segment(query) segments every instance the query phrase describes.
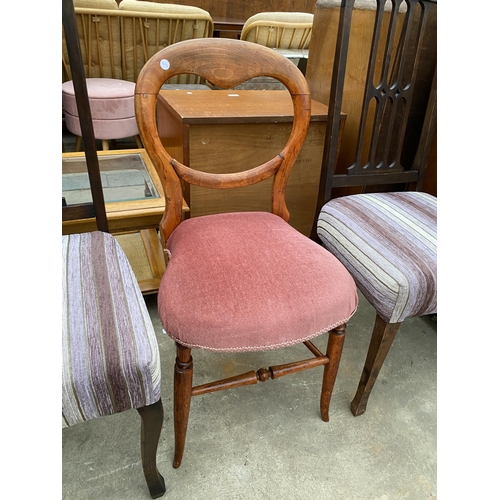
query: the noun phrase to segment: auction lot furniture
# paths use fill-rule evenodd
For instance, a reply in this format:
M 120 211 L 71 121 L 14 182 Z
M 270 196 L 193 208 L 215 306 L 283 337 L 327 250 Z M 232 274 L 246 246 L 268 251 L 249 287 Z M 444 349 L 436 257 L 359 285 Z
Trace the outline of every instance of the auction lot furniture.
M 118 5 L 115 0 L 75 0 L 75 13 L 78 36 L 82 53 L 85 74 L 86 78 L 114 78 L 135 82 L 142 67 L 151 56 L 166 46 L 185 39 L 211 37 L 213 33 L 213 20 L 207 11 L 196 7 L 181 5 L 160 4 L 146 1 L 124 0 Z M 71 71 L 63 30 L 62 53 L 63 81 L 71 80 Z M 200 79 L 180 75 L 168 83 L 183 84 L 198 84 Z
M 163 90 L 159 92 L 158 107 L 158 132 L 163 145 L 169 150 L 175 159 L 194 169 L 214 173 L 229 173 L 238 171 L 243 161 L 253 166 L 257 166 L 281 150 L 290 132 L 293 118 L 293 107 L 287 91 L 275 90 L 229 90 L 203 91 Z M 287 186 L 286 199 L 290 214 L 290 224 L 302 233 L 309 236 L 313 223 L 319 180 L 328 109 L 325 105 L 312 101 L 311 123 L 304 145 L 292 170 Z M 184 194 L 193 216 L 216 213 L 223 209 L 227 211 L 256 210 L 269 211 L 271 207 L 270 197 L 272 180 L 268 179 L 261 183 L 233 190 L 213 190 L 192 185 Z
M 138 149 L 142 147 L 136 123 L 134 111 L 134 96 L 135 84 L 129 81 L 107 78 L 87 78 L 86 83 L 90 105 L 95 139 L 102 140 L 102 150 L 109 150 L 109 141 L 113 139 L 120 139 L 134 136 Z M 73 82 L 68 80 L 62 84 L 62 100 L 66 125 L 69 131 L 76 136 L 75 151 L 80 150 L 82 132 L 80 126 Z
M 272 48 L 281 49 L 308 49 L 311 37 L 314 15 L 310 13 L 296 12 L 262 12 L 250 17 L 242 28 L 241 39 L 252 42 Z
M 165 215 L 160 224 L 160 236 L 168 263 L 158 294 L 158 311 L 165 332 L 177 343 L 174 383 L 175 468 L 181 466 L 192 396 L 253 384 L 315 367 L 324 366 L 320 405 L 321 418 L 327 423 L 331 396 L 340 360 L 346 323 L 357 308 L 357 291 L 351 276 L 333 255 L 288 224 L 290 218 L 285 194 L 290 172 L 306 139 L 311 111 L 310 93 L 305 78 L 295 65 L 271 49 L 244 41 L 215 38 L 180 42 L 164 49 L 150 59 L 141 72 L 136 85 L 135 108 L 138 126 L 146 150 L 159 173 L 166 196 Z M 275 77 L 286 86 L 293 102 L 293 125 L 288 136 L 279 147 L 265 148 L 259 137 L 238 142 L 243 155 L 225 145 L 211 146 L 215 162 L 199 161 L 200 170 L 184 164 L 162 145 L 157 128 L 157 100 L 163 82 L 172 76 L 188 72 L 198 74 L 219 88 L 231 89 L 242 82 L 259 75 Z M 237 353 L 276 349 L 303 343 L 314 357 L 261 369 L 193 387 L 193 366 L 192 349 Z M 223 192 L 236 191 L 272 179 L 272 189 L 267 193 L 271 199 L 270 211 L 243 210 L 182 219 L 182 202 L 187 184 Z M 210 138 L 209 131 L 219 128 L 213 123 L 199 139 L 205 146 L 245 124 L 246 113 L 241 113 L 242 125 L 233 114 L 240 96 L 232 91 L 207 91 L 204 111 L 210 113 L 211 105 L 220 93 L 218 106 L 232 119 L 226 128 Z M 325 355 L 310 341 L 328 331 L 328 343 Z M 277 98 L 275 91 L 258 91 L 268 108 Z M 210 172 L 213 163 L 222 165 L 232 173 Z M 266 156 L 255 164 L 256 146 L 265 149 Z M 277 123 L 276 128 L 285 128 L 279 121 L 279 113 L 274 113 Z M 267 139 L 272 142 L 274 130 L 267 130 Z M 255 122 L 245 129 L 250 134 Z
M 375 14 L 380 3 L 376 0 L 357 0 L 354 4 L 352 13 L 349 42 L 349 50 L 346 56 L 342 109 L 348 116 L 343 134 L 342 146 L 335 169 L 335 174 L 345 174 L 356 154 L 356 149 L 362 116 L 363 100 L 368 62 L 372 45 Z M 411 99 L 411 105 L 405 128 L 406 132 L 401 157 L 404 164 L 411 164 L 416 154 L 421 129 L 423 125 L 425 112 L 430 94 L 437 57 L 437 5 L 426 7 L 427 14 L 425 24 L 419 25 L 419 12 L 422 8 L 420 4 L 411 8 L 413 14 L 411 19 L 405 18 L 403 11 L 392 20 L 395 33 L 391 50 L 396 50 L 396 43 L 405 23 L 409 22 L 409 31 L 416 31 L 420 29 L 424 40 L 420 48 L 419 64 L 415 69 L 414 82 Z M 317 0 L 314 12 L 314 20 L 306 72 L 306 76 L 313 99 L 328 105 L 332 80 L 332 73 L 336 57 L 338 29 L 342 0 Z M 379 35 L 381 44 L 385 42 L 386 28 L 390 22 L 392 2 L 383 2 L 383 8 L 379 15 L 378 21 L 383 28 Z M 428 166 L 424 187 L 424 191 L 434 195 L 438 192 L 434 180 L 437 166 L 435 161 Z M 333 197 L 361 192 L 361 188 L 354 186 L 334 186 Z M 380 83 L 384 58 L 380 51 L 375 58 L 374 83 Z M 402 2 L 402 10 L 407 9 L 407 2 Z M 371 131 L 373 127 L 367 126 L 367 132 Z M 393 71 L 391 66 L 384 71 Z M 369 112 L 373 113 L 373 105 Z
M 272 0 L 260 1 L 238 0 L 152 0 L 156 3 L 165 4 L 173 4 L 195 6 L 208 11 L 213 18 L 238 19 L 246 19 L 260 12 L 267 11 L 274 12 L 278 11 L 285 12 L 306 12 L 313 13 L 317 0 Z
M 143 293 L 152 293 L 157 290 L 165 268 L 164 261 L 157 233 L 157 228 L 164 211 L 165 203 L 162 186 L 154 167 L 143 149 L 130 150 L 100 151 L 98 155 L 107 216 L 110 233 L 114 234 L 127 255 Z M 62 177 L 63 197 L 67 205 L 91 201 L 90 189 L 84 153 L 62 153 Z M 95 219 L 63 220 L 62 229 L 63 234 L 72 234 L 92 231 L 97 229 Z
M 141 455 L 144 476 L 152 498 L 158 498 L 166 492 L 164 479 L 158 470 L 156 461 L 157 449 L 164 417 L 161 396 L 161 369 L 157 339 L 153 325 L 133 271 L 119 243 L 109 232 L 88 95 L 76 31 L 73 0 L 62 0 L 63 24 L 67 34 L 67 47 L 73 72 L 76 103 L 86 150 L 84 163 L 91 192 L 84 203 L 75 202 L 62 208 L 62 220 L 87 217 L 95 218 L 97 231 L 66 235 L 62 235 L 61 288 L 62 308 L 62 427 L 83 424 L 89 420 L 135 409 L 139 412 L 141 419 Z
M 435 0 L 393 0 L 391 10 L 382 2 L 371 12 L 373 20 L 371 56 L 365 61 L 360 59 L 358 64 L 366 64 L 363 105 L 355 154 L 351 158 L 351 165 L 345 174 L 335 174 L 335 157 L 338 147 L 335 130 L 339 123 L 339 111 L 346 99 L 343 89 L 349 87 L 345 81 L 349 43 L 355 32 L 350 32 L 355 5 L 361 3 L 354 0 L 342 0 L 338 25 L 337 60 L 333 73 L 330 105 L 333 140 L 326 140 L 323 172 L 318 204 L 322 206 L 318 216 L 317 235 L 323 243 L 349 270 L 360 290 L 376 311 L 376 319 L 365 363 L 356 394 L 351 404 L 351 411 L 356 416 L 365 413 L 368 400 L 388 352 L 401 325 L 406 318 L 435 314 L 437 310 L 437 197 L 421 192 L 436 126 L 437 116 L 437 79 L 435 59 L 432 68 L 431 91 L 424 110 L 424 122 L 419 134 L 418 147 L 414 160 L 408 164 L 403 157 L 404 138 L 408 131 L 414 93 L 418 83 L 418 69 L 422 60 L 430 65 L 423 49 L 428 41 L 424 29 L 437 7 Z M 362 193 L 330 199 L 333 187 L 359 187 L 363 189 Z M 380 185 L 391 185 L 393 192 L 381 192 Z M 380 75 L 375 71 L 379 62 L 384 70 Z M 383 54 L 383 61 L 378 61 L 377 54 Z M 389 16 L 388 23 L 381 22 Z

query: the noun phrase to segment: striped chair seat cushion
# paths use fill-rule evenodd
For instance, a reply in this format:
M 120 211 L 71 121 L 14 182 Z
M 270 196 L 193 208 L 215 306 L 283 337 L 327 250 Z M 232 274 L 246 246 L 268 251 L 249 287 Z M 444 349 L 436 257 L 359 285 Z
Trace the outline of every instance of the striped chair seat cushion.
M 430 314 L 437 312 L 437 199 L 429 194 L 418 192 L 402 192 L 352 195 L 332 200 L 323 207 L 318 218 L 318 235 L 326 248 L 332 252 L 349 270 L 361 292 L 375 308 L 382 319 L 390 323 L 402 322 L 405 318 Z
M 63 426 L 69 426 L 101 416 L 109 415 L 133 408 L 140 408 L 157 402 L 160 398 L 160 363 L 158 346 L 153 326 L 134 274 L 123 251 L 114 237 L 107 233 L 96 231 L 91 233 L 77 234 L 62 237 L 62 406 Z

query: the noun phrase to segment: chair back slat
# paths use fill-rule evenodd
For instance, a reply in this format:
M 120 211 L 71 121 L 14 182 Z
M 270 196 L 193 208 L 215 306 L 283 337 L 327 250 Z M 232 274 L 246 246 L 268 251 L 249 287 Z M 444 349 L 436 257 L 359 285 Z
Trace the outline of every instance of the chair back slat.
M 317 214 L 325 203 L 331 199 L 333 188 L 378 185 L 422 186 L 422 162 L 409 161 L 404 148 L 410 134 L 414 134 L 415 130 L 409 128 L 416 85 L 420 75 L 419 69 L 422 65 L 435 64 L 422 58 L 429 34 L 426 30 L 430 13 L 435 14 L 437 0 L 379 0 L 370 2 L 373 12 L 372 32 L 368 60 L 356 60 L 357 68 L 366 64 L 366 69 L 362 102 L 359 117 L 354 116 L 352 123 L 357 121 L 355 149 L 344 173 L 337 173 L 336 164 L 341 146 L 339 142 L 340 120 L 347 68 L 353 62 L 348 57 L 351 28 L 353 13 L 357 5 L 355 0 L 339 0 L 340 7 L 336 46 L 330 91 L 329 111 L 318 200 Z M 433 126 L 428 122 L 418 131 L 422 139 Z M 427 106 L 432 106 L 430 93 Z M 362 7 L 368 10 L 365 1 Z M 427 88 L 431 87 L 429 80 Z
M 69 65 L 70 65 L 83 140 L 93 205 L 85 204 L 79 206 L 63 207 L 62 220 L 72 220 L 76 218 L 87 218 L 95 217 L 98 230 L 108 232 L 108 226 L 98 159 L 86 82 L 83 60 L 77 30 L 76 19 L 74 11 L 73 0 L 62 0 L 62 14 L 63 26 L 66 36 L 66 43 Z

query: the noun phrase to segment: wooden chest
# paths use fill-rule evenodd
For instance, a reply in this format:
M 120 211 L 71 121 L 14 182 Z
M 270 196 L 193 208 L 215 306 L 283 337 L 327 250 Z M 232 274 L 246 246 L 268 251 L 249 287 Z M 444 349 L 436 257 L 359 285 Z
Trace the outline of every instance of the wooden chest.
M 293 107 L 288 92 L 280 90 L 241 90 L 237 91 L 217 90 L 166 90 L 160 92 L 158 103 L 158 131 L 163 144 L 174 158 L 192 168 L 206 172 L 228 173 L 240 171 L 260 165 L 280 152 L 290 132 L 293 113 Z M 328 107 L 313 100 L 311 122 L 305 143 L 292 171 L 286 190 L 286 202 L 291 215 L 290 224 L 302 233 L 309 237 L 313 222 L 317 198 Z M 191 186 L 190 191 L 185 193 L 185 198 L 191 209 L 191 217 L 216 213 L 223 211 L 242 211 L 249 210 L 270 211 L 272 178 L 259 184 L 230 190 L 209 189 Z

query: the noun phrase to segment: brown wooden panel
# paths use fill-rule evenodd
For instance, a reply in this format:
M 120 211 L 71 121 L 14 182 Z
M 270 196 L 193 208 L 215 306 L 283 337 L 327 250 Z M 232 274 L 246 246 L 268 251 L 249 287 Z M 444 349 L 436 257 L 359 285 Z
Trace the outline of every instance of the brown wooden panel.
M 219 1 L 213 0 L 151 0 L 157 3 L 165 3 L 185 5 L 189 5 L 201 8 L 209 12 L 212 17 L 220 17 L 247 20 L 250 16 L 260 12 L 303 12 L 314 13 L 316 0 L 256 0 L 252 1 L 244 0 L 223 0 Z
M 162 142 L 178 160 L 195 169 L 206 172 L 227 173 L 236 172 L 258 166 L 279 153 L 285 144 L 291 129 L 292 105 L 286 91 L 237 91 L 241 98 L 227 98 L 228 91 L 195 91 L 188 95 L 179 91 L 161 91 L 158 109 L 158 127 Z M 311 108 L 313 117 L 305 143 L 292 170 L 286 192 L 287 205 L 290 212 L 290 224 L 304 234 L 309 235 L 313 222 L 318 189 L 327 113 L 327 107 L 314 101 Z M 272 178 L 252 186 L 228 190 L 209 189 L 192 186 L 188 201 L 192 216 L 196 216 L 226 211 L 256 210 L 271 211 L 271 190 Z

